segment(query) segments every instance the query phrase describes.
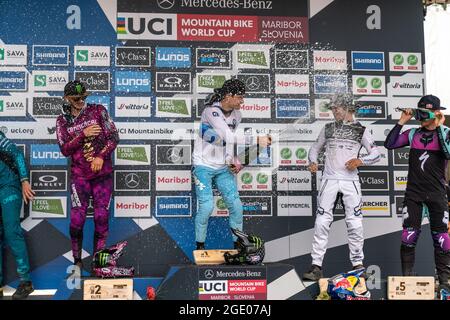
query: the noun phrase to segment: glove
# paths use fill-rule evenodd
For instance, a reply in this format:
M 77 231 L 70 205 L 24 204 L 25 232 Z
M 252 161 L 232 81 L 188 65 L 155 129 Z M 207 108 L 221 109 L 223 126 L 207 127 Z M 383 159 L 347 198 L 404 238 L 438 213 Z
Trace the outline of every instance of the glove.
M 244 167 L 239 160 L 238 157 L 234 157 L 229 165 L 229 169 L 230 168 L 232 172 L 236 174 L 240 172 Z

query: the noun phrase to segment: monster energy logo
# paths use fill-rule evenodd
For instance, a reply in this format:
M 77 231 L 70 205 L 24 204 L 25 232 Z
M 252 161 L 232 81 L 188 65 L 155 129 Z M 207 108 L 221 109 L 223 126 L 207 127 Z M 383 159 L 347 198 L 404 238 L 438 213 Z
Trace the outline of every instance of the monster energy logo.
M 81 84 L 77 84 L 75 87 L 77 93 L 80 94 L 81 94 L 82 90 L 82 88 Z
M 110 259 L 109 260 L 110 255 L 109 253 L 101 252 L 99 253 L 98 254 L 98 262 L 101 267 L 102 267 L 106 266 Z
M 254 236 L 249 236 L 250 241 L 255 245 L 257 249 L 261 248 L 263 243 L 262 239 L 260 237 Z

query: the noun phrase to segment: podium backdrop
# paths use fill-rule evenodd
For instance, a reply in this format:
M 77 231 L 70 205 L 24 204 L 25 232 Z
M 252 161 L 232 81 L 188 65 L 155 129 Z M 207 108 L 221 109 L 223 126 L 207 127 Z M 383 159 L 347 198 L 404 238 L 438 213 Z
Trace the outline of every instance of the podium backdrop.
M 69 231 L 70 202 L 68 161 L 59 152 L 55 138 L 55 120 L 60 111 L 63 87 L 67 81 L 76 78 L 86 81 L 92 94 L 87 101 L 105 104 L 119 129 L 121 141 L 115 153 L 114 196 L 111 202 L 111 211 L 109 244 L 124 240 L 130 242 L 121 263 L 135 266 L 140 275 L 164 276 L 170 265 L 191 263 L 194 246 L 194 217 L 196 204 L 191 174 L 191 155 L 204 97 L 227 78 L 236 77 L 246 82 L 248 90 L 242 110 L 243 121 L 238 130 L 243 135 L 273 134 L 280 142 L 261 153 L 258 159 L 237 176 L 245 211 L 244 229 L 266 239 L 266 262 L 280 261 L 294 265 L 299 273 L 309 266 L 319 175 L 311 175 L 306 169 L 308 152 L 320 130 L 332 117 L 321 105 L 335 92 L 352 92 L 364 106 L 357 116 L 372 132 L 381 150 L 382 160 L 374 166 L 361 168 L 366 265 L 379 265 L 382 276 L 400 273 L 400 257 L 401 204 L 407 176 L 408 150 L 387 151 L 382 145 L 388 131 L 400 116 L 394 108 L 414 106 L 425 91 L 424 74 L 423 15 L 421 1 L 341 0 L 146 0 L 10 1 L 0 0 L 2 26 L 0 33 L 0 128 L 23 149 L 31 171 L 31 182 L 38 195 L 32 205 L 24 207 L 22 224 L 29 246 L 34 280 L 38 289 L 55 289 L 61 283 L 71 262 Z M 338 204 L 324 265 L 327 277 L 350 268 L 343 210 Z M 232 246 L 226 209 L 218 195 L 208 231 L 207 248 L 228 248 Z M 417 265 L 420 274 L 433 274 L 431 238 L 425 231 L 418 246 Z M 93 219 L 87 219 L 83 249 L 88 263 L 92 251 Z M 17 285 L 14 260 L 6 254 L 6 285 Z

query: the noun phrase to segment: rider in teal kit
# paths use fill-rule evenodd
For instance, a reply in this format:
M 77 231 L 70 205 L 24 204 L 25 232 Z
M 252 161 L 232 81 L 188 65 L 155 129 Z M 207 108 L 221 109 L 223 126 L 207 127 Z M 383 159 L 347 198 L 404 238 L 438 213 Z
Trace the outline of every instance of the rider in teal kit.
M 12 297 L 14 299 L 25 299 L 30 293 L 34 291 L 30 276 L 30 266 L 28 256 L 27 249 L 20 222 L 20 213 L 22 205 L 22 198 L 26 203 L 33 198 L 34 194 L 29 183 L 28 172 L 24 157 L 22 153 L 13 142 L 6 137 L 3 132 L 0 132 L 0 233 L 0 297 L 4 296 L 1 286 L 3 285 L 2 264 L 2 249 L 4 241 L 8 245 L 16 261 L 18 274 L 21 282 Z

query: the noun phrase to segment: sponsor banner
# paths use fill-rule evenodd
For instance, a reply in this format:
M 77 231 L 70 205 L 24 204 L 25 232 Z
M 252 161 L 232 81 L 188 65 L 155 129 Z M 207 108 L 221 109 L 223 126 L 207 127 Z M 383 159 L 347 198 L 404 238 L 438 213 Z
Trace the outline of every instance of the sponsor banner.
M 191 145 L 156 145 L 156 165 L 191 165 Z
M 352 75 L 352 82 L 353 94 L 358 95 L 386 95 L 386 89 L 385 82 L 386 84 L 385 76 L 379 76 L 357 75 Z
M 151 97 L 117 97 L 116 95 L 115 102 L 115 117 L 131 117 L 135 118 L 150 117 L 151 115 Z
M 136 40 L 177 40 L 177 14 L 146 13 L 139 13 L 117 12 L 117 24 L 116 29 L 117 35 L 117 39 Z
M 201 73 L 197 73 L 196 76 L 197 93 L 212 93 L 214 89 L 215 88 L 222 87 L 223 83 L 232 77 L 228 74 L 221 74 Z
M 314 93 L 319 94 L 330 94 L 343 93 L 347 93 L 348 89 L 348 81 L 346 75 L 314 75 Z
M 192 200 L 191 196 L 156 196 L 156 217 L 191 217 L 192 213 Z
M 384 62 L 384 52 L 371 52 L 355 51 L 351 51 L 352 67 L 352 71 L 385 71 Z
M 31 166 L 67 166 L 67 158 L 61 153 L 58 144 L 31 144 L 30 162 Z
M 108 67 L 111 65 L 110 60 L 110 46 L 74 46 L 74 66 L 99 66 Z
M 259 17 L 259 28 L 260 28 L 257 41 L 262 42 L 289 43 L 309 43 L 309 32 L 308 17 Z
M 246 93 L 270 93 L 270 75 L 268 74 L 238 74 L 236 78 L 244 82 L 246 86 Z
M 127 93 L 132 92 L 151 93 L 151 73 L 144 71 L 115 71 L 115 92 L 125 92 Z
M 191 171 L 187 170 L 156 170 L 156 191 L 191 191 L 192 187 L 191 186 L 192 180 L 191 175 L 192 177 Z
M 191 93 L 191 73 L 187 72 L 176 72 L 178 73 L 170 72 L 156 72 L 156 92 L 170 92 Z
M 48 65 L 59 66 L 69 66 L 69 46 L 45 45 L 32 45 L 32 64 L 40 66 L 44 65 L 44 66 Z
M 27 91 L 27 81 L 28 77 L 27 72 L 23 71 L 12 71 L 0 70 L 0 91 Z
M 264 118 L 268 119 L 271 118 L 271 98 L 244 98 L 244 103 L 241 105 L 240 110 L 243 118 Z
M 354 116 L 358 119 L 365 120 L 373 120 L 386 119 L 387 117 L 386 102 L 384 101 L 362 101 L 360 100 L 356 102 L 361 106 L 356 112 Z
M 381 195 L 377 196 L 371 195 L 363 195 L 363 199 L 362 210 L 364 217 L 387 217 L 391 216 L 390 207 L 390 199 L 389 195 Z
M 346 51 L 313 51 L 313 64 L 315 70 L 347 70 L 347 55 Z
M 316 119 L 334 119 L 333 115 L 331 110 L 326 107 L 330 103 L 330 99 L 315 99 L 314 102 L 315 115 Z
M 223 48 L 196 48 L 196 67 L 199 68 L 222 69 L 231 69 L 231 50 Z
M 259 216 L 261 217 L 272 216 L 272 196 L 259 196 L 255 197 L 247 196 L 241 196 L 241 201 L 243 205 L 243 216 L 247 217 L 252 217 Z M 229 213 L 228 209 L 222 197 L 218 196 L 214 196 L 214 207 L 213 211 L 212 216 L 217 217 L 228 217 Z
M 421 53 L 403 52 L 389 52 L 389 70 L 392 71 L 422 72 L 422 62 Z
M 253 168 L 245 168 L 237 174 L 237 178 L 238 186 L 239 191 L 258 191 L 263 190 L 263 191 L 267 190 L 272 191 L 272 171 L 268 170 L 256 168 L 252 169 Z
M 394 190 L 397 191 L 405 191 L 406 189 L 407 183 L 408 171 L 394 171 Z
M 103 105 L 108 111 L 110 108 L 110 98 L 109 96 L 105 96 L 89 95 L 86 99 L 86 103 L 94 104 L 98 104 Z
M 389 85 L 390 93 L 394 96 L 422 96 L 424 91 L 424 79 L 423 74 L 406 74 L 402 76 L 391 76 Z
M 416 108 L 417 106 L 417 102 L 419 101 L 419 97 L 398 97 L 394 98 L 390 98 L 387 100 L 388 108 L 388 114 L 390 114 L 392 118 L 396 120 L 400 119 L 401 113 L 403 112 L 395 110 L 398 108 Z
M 115 65 L 118 67 L 150 67 L 151 63 L 151 47 L 131 47 L 125 46 L 127 47 L 115 47 Z
M 312 206 L 312 200 L 311 196 L 277 196 L 278 207 L 277 214 L 279 216 L 312 216 L 313 209 Z
M 110 92 L 110 72 L 97 71 L 93 72 L 81 71 L 75 71 L 74 78 L 86 83 L 88 88 L 88 91 L 93 92 Z M 120 73 L 116 71 L 116 78 L 118 73 Z M 117 77 L 116 79 L 116 86 L 117 84 Z
M 67 171 L 63 170 L 52 170 L 42 171 L 30 170 L 30 182 L 31 186 L 34 191 L 67 191 Z
M 377 148 L 380 154 L 380 161 L 377 162 L 369 166 L 388 166 L 388 150 L 383 146 L 383 142 L 378 142 L 377 144 Z M 366 156 L 368 154 L 366 149 L 364 147 L 360 149 L 359 157 L 361 158 Z M 360 167 L 363 168 L 365 167 Z
M 240 267 L 219 267 L 211 268 L 206 266 L 199 268 L 198 272 L 199 284 L 199 300 L 267 300 L 267 289 L 266 268 L 263 266 L 249 266 L 244 268 Z
M 236 15 L 231 16 L 203 14 L 175 14 L 118 12 L 116 30 L 118 40 L 166 40 L 220 42 L 252 42 L 309 43 L 308 17 L 302 17 L 252 16 Z
M 36 121 L 11 121 L 7 122 L 3 121 L 0 125 L 0 131 L 4 132 L 9 139 L 18 139 L 22 140 L 37 139 L 55 139 L 56 125 L 54 119 L 39 119 Z
M 119 218 L 147 218 L 151 217 L 151 196 L 144 197 L 134 196 L 114 196 L 114 217 Z
M 394 149 L 393 152 L 394 165 L 401 165 L 408 166 L 409 164 L 409 156 L 410 148 L 408 147 L 404 147 L 402 148 Z
M 32 113 L 33 117 L 38 118 L 40 117 L 45 118 L 55 118 L 61 114 L 62 114 L 62 106 L 64 101 L 59 97 L 33 97 L 32 109 Z
M 361 185 L 361 189 L 364 191 L 389 191 L 389 175 L 388 171 L 359 171 L 359 177 Z
M 301 143 L 290 143 L 286 144 L 280 143 L 278 154 L 278 161 L 280 166 L 288 166 L 305 165 L 309 165 L 308 156 L 309 150 L 311 146 L 309 144 Z
M 310 119 L 310 103 L 309 99 L 276 99 L 276 118 L 292 118 L 296 119 L 301 118 Z
M 275 69 L 309 69 L 308 54 L 308 50 L 279 50 L 275 49 Z
M 150 191 L 150 183 L 151 185 L 150 176 L 150 170 L 138 170 L 132 171 L 118 170 L 114 170 L 114 186 L 115 191 Z
M 403 211 L 404 197 L 402 196 L 395 196 L 394 210 L 395 210 L 394 214 L 401 217 L 403 215 Z
M 307 171 L 285 171 L 277 170 L 277 191 L 312 191 L 312 183 L 311 185 L 312 179 L 311 172 Z
M 11 96 L 0 96 L 0 117 L 24 117 L 26 116 L 27 102 L 27 98 L 23 97 Z
M 152 123 L 142 122 L 136 127 L 136 123 L 124 122 L 117 122 L 116 125 L 122 140 L 133 139 L 141 139 L 144 134 L 147 140 L 180 140 L 187 141 L 195 139 L 198 135 L 198 130 L 201 123 L 197 122 L 174 123 L 170 122 L 158 123 Z M 298 141 L 300 136 L 302 141 L 315 141 L 323 126 L 323 122 L 316 121 L 313 123 L 297 123 L 289 127 L 290 131 L 286 131 L 287 127 L 286 123 L 282 124 L 272 124 L 268 126 L 264 123 L 242 123 L 237 129 L 238 134 L 244 134 L 244 128 L 251 128 L 254 135 L 270 135 L 277 136 L 284 141 Z M 20 124 L 24 124 L 24 122 L 17 122 Z M 385 129 L 385 125 L 381 126 Z
M 59 218 L 67 218 L 67 197 L 42 197 L 36 196 L 31 202 L 29 209 L 30 217 L 34 219 Z
M 275 74 L 275 94 L 309 94 L 309 75 L 281 74 Z
M 375 122 L 364 121 L 360 121 L 362 125 L 366 127 L 367 131 L 368 129 L 375 141 L 380 141 L 384 142 L 389 133 L 392 128 L 392 126 L 387 126 L 384 124 L 378 124 Z M 413 126 L 409 125 L 405 125 L 403 131 L 415 126 Z
M 145 165 L 150 165 L 150 145 L 125 145 L 119 144 L 114 152 L 115 156 L 114 161 L 115 165 L 142 165 L 147 166 Z
M 259 46 L 247 46 L 244 48 L 235 50 L 235 66 L 239 69 L 270 69 L 270 58 L 269 47 L 263 48 Z
M 156 117 L 184 117 L 186 118 L 191 117 L 192 102 L 191 98 L 175 97 L 177 98 L 167 98 L 157 97 L 156 100 L 156 114 L 155 112 Z
M 156 47 L 156 54 L 155 61 L 156 67 L 161 68 L 191 68 L 191 48 L 175 47 Z
M 32 70 L 33 88 L 34 91 L 64 91 L 64 87 L 69 80 L 69 76 L 68 71 L 50 71 L 34 70 L 33 72 Z
M 27 66 L 27 45 L 10 45 L 0 44 L 0 66 Z

